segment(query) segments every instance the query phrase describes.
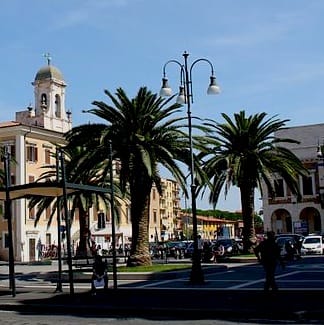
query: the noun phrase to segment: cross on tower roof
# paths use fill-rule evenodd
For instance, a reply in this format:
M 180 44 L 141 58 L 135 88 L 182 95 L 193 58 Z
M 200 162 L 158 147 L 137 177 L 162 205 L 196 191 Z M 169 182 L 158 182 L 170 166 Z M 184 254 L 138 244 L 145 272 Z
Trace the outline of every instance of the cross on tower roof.
M 50 65 L 51 61 L 52 57 L 51 59 L 50 53 L 46 53 L 42 55 L 47 59 L 47 64 Z

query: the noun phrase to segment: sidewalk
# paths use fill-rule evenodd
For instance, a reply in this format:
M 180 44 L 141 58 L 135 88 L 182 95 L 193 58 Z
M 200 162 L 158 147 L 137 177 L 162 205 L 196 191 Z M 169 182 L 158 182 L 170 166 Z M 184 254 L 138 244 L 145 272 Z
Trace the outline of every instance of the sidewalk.
M 179 289 L 142 289 L 120 288 L 116 290 L 110 289 L 106 292 L 98 292 L 96 296 L 91 296 L 89 292 L 76 292 L 73 296 L 66 292 L 62 293 L 52 293 L 41 290 L 30 292 L 18 289 L 15 297 L 10 296 L 10 291 L 0 293 L 0 310 L 14 310 L 20 312 L 55 313 L 85 316 L 134 317 L 173 319 L 209 319 L 246 320 L 257 319 L 301 321 L 312 320 L 324 320 L 323 300 L 324 292 L 298 292 L 280 291 L 276 295 L 266 294 L 262 291 L 239 291 L 205 290 L 197 285 L 195 288 L 190 287 Z

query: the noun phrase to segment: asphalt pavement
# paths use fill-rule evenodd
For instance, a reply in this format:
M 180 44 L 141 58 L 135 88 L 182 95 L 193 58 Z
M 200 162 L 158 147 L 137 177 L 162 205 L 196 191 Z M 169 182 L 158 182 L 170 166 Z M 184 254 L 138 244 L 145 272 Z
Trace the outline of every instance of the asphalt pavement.
M 41 314 L 64 314 L 84 316 L 135 317 L 154 319 L 208 319 L 247 320 L 251 321 L 268 320 L 279 322 L 283 320 L 299 324 L 315 321 L 324 323 L 324 290 L 313 291 L 281 290 L 276 293 L 266 293 L 261 290 L 223 290 L 211 288 L 205 284 L 193 285 L 183 280 L 183 286 L 172 289 L 120 287 L 116 289 L 110 288 L 105 292 L 99 290 L 95 296 L 91 296 L 89 289 L 75 289 L 74 294 L 70 294 L 69 288 L 65 282 L 63 292 L 56 292 L 51 288 L 41 285 L 41 280 L 49 281 L 57 276 L 55 266 L 50 267 L 42 265 L 30 266 L 16 266 L 16 275 L 18 279 L 15 297 L 9 288 L 2 285 L 0 290 L 0 310 L 14 310 L 23 313 L 29 312 Z M 224 271 L 225 265 L 206 265 L 203 272 L 211 272 Z M 20 286 L 18 281 L 28 281 L 32 284 L 37 275 L 39 286 Z M 183 271 L 168 273 L 168 278 L 189 276 Z M 5 277 L 6 265 L 0 265 L 0 274 L 2 278 L 2 284 L 6 281 Z M 142 280 L 146 277 L 152 278 L 152 274 L 134 274 Z M 76 277 L 75 282 L 82 281 Z M 154 277 L 159 278 L 155 273 Z

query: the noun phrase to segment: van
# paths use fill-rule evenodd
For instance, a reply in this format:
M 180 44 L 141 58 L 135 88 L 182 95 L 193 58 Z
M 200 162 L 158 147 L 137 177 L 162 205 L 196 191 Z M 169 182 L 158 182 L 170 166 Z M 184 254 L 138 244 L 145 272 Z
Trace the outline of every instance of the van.
M 313 254 L 323 254 L 323 250 L 324 246 L 323 239 L 321 235 L 310 235 L 305 237 L 302 243 L 301 253 L 302 255 Z

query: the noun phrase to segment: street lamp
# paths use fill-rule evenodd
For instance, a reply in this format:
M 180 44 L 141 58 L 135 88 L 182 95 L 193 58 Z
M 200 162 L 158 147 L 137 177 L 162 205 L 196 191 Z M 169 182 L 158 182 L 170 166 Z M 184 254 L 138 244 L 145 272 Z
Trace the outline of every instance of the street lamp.
M 116 291 L 117 287 L 117 267 L 116 246 L 116 235 L 115 216 L 114 195 L 114 187 L 113 180 L 114 182 L 113 171 L 113 158 L 112 143 L 113 142 L 109 141 L 109 156 L 110 162 L 109 160 L 110 180 L 110 188 L 111 192 L 110 201 L 111 214 L 112 232 L 112 240 L 113 260 L 113 287 Z
M 324 208 L 324 156 L 323 154 L 324 140 L 322 146 L 318 140 L 317 152 L 317 156 L 318 160 L 317 167 L 318 176 L 319 184 L 319 192 L 321 207 Z
M 9 147 L 7 144 L 5 147 L 4 158 L 5 180 L 5 190 L 6 194 L 5 205 L 5 216 L 7 220 L 8 224 L 8 239 L 9 261 L 9 283 L 13 298 L 16 297 L 15 270 L 14 258 L 13 237 L 12 214 L 11 208 L 12 209 L 11 201 L 10 196 L 11 176 L 10 165 L 10 156 Z
M 160 96 L 164 97 L 167 96 L 171 96 L 172 91 L 168 83 L 168 79 L 166 76 L 166 66 L 170 63 L 176 63 L 180 68 L 180 81 L 179 92 L 176 101 L 180 104 L 187 104 L 188 130 L 189 136 L 190 162 L 190 170 L 192 210 L 193 230 L 194 249 L 192 263 L 192 268 L 190 276 L 190 282 L 193 284 L 200 284 L 204 283 L 204 277 L 201 265 L 200 254 L 198 250 L 197 212 L 196 209 L 196 191 L 194 162 L 192 134 L 191 107 L 190 107 L 193 102 L 192 75 L 192 68 L 199 62 L 205 62 L 209 64 L 211 69 L 210 83 L 206 93 L 209 95 L 214 95 L 219 93 L 220 89 L 216 82 L 216 78 L 214 75 L 214 71 L 212 63 L 208 59 L 200 58 L 196 60 L 188 67 L 188 59 L 189 53 L 185 52 L 183 53 L 184 63 L 181 63 L 177 60 L 169 60 L 164 64 L 163 69 L 162 87 L 160 91 Z

